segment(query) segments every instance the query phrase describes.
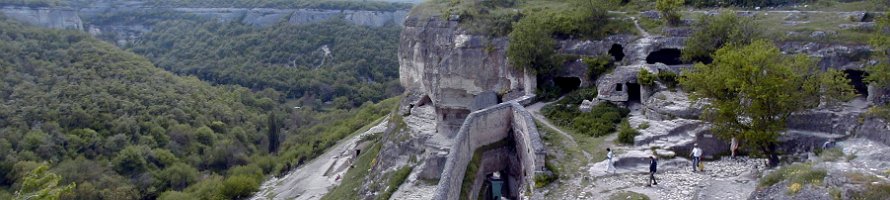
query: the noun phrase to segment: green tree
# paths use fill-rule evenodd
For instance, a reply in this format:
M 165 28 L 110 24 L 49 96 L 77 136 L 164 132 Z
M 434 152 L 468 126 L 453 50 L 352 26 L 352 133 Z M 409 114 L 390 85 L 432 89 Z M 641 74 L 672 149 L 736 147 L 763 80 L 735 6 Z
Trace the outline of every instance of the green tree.
M 59 183 L 62 177 L 48 171 L 49 167 L 45 164 L 41 164 L 27 175 L 23 179 L 20 190 L 16 191 L 15 196 L 15 200 L 55 200 L 60 199 L 60 196 L 65 193 L 70 192 L 75 188 L 76 184 L 72 183 L 68 185 L 60 186 Z
M 698 21 L 693 33 L 686 42 L 686 47 L 682 52 L 682 58 L 687 61 L 708 61 L 711 54 L 725 45 L 731 43 L 740 45 L 747 44 L 756 39 L 761 37 L 757 28 L 752 19 L 748 18 L 740 18 L 732 11 L 725 11 L 715 17 L 704 15 Z
M 257 191 L 259 186 L 259 182 L 255 179 L 251 177 L 243 175 L 238 175 L 227 178 L 222 184 L 223 190 L 223 195 L 229 199 L 239 199 L 250 196 L 252 193 Z
M 143 154 L 142 149 L 136 146 L 129 146 L 119 152 L 118 156 L 113 159 L 114 170 L 122 174 L 137 174 L 143 172 L 147 169 L 147 162 Z
M 880 61 L 877 65 L 871 66 L 867 68 L 868 75 L 866 80 L 882 88 L 890 87 L 890 62 L 890 37 L 890 15 L 885 15 L 877 19 L 878 28 L 873 37 L 871 38 L 870 43 L 876 50 L 875 58 Z
M 783 55 L 775 45 L 765 40 L 758 40 L 749 45 L 743 46 L 731 44 L 718 50 L 711 64 L 697 64 L 682 76 L 680 82 L 690 93 L 691 99 L 705 102 L 703 117 L 713 125 L 713 131 L 723 138 L 737 137 L 743 144 L 769 156 L 772 165 L 779 163 L 774 147 L 780 132 L 786 129 L 786 119 L 794 112 L 817 106 L 823 94 L 838 94 L 827 90 L 847 90 L 848 86 L 839 85 L 844 83 L 837 81 L 824 81 L 830 79 L 820 72 L 813 61 L 804 55 L 791 56 Z M 827 75 L 836 75 L 834 72 Z
M 682 0 L 656 0 L 656 9 L 661 13 L 664 20 L 669 24 L 674 25 L 678 25 L 681 21 L 682 14 L 681 16 L 680 10 L 685 2 Z
M 169 188 L 175 190 L 181 190 L 198 180 L 199 172 L 194 168 L 188 165 L 180 163 L 176 163 L 157 174 L 157 179 L 161 181 L 161 188 Z
M 514 67 L 530 70 L 540 73 L 548 73 L 552 67 L 551 56 L 555 54 L 554 50 L 556 43 L 551 37 L 549 29 L 542 28 L 543 23 L 539 17 L 528 16 L 523 18 L 514 25 L 514 30 L 509 34 L 510 42 L 508 47 L 507 56 Z

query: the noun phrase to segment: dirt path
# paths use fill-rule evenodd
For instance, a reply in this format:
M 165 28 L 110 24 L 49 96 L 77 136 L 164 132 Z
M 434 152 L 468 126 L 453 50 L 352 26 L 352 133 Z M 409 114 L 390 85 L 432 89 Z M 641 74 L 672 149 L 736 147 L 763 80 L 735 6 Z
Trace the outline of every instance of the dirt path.
M 545 126 L 557 132 L 570 141 L 573 146 L 578 146 L 578 144 L 574 137 L 569 134 L 558 127 L 554 125 L 545 117 L 540 113 L 540 109 L 547 105 L 556 102 L 552 101 L 550 102 L 538 102 L 534 104 L 527 107 L 526 108 L 532 115 L 536 120 L 540 122 Z M 587 159 L 590 160 L 592 156 L 587 151 L 582 148 L 582 152 Z
M 281 178 L 273 177 L 267 180 L 261 185 L 260 190 L 250 200 L 284 199 L 295 199 L 300 200 L 321 199 L 329 190 L 329 188 L 338 184 L 337 175 L 344 173 L 348 167 L 336 167 L 348 162 L 351 150 L 362 136 L 382 132 L 385 130 L 388 119 L 384 119 L 373 127 L 363 133 L 354 135 L 344 139 L 334 146 L 330 148 L 322 155 L 310 161 L 306 164 L 290 172 L 285 176 Z M 327 172 L 332 168 L 338 168 L 331 172 Z M 326 176 L 326 172 L 331 175 Z

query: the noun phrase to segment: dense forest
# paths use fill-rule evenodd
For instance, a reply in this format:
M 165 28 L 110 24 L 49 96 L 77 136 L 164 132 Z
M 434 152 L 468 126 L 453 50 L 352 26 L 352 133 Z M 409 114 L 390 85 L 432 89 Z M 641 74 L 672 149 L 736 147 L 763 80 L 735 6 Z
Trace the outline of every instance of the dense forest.
M 396 3 L 380 1 L 352 0 L 266 0 L 262 1 L 250 0 L 141 0 L 146 5 L 160 7 L 203 7 L 226 8 L 234 7 L 243 8 L 297 8 L 320 9 L 366 10 L 382 11 L 405 10 L 410 9 L 413 4 L 407 3 Z M 79 0 L 0 0 L 0 5 L 29 6 L 37 7 L 46 6 L 67 6 L 76 7 L 86 5 L 93 3 L 133 3 L 131 2 L 126 2 Z
M 154 24 L 154 30 L 146 34 L 129 47 L 135 52 L 149 58 L 158 66 L 179 74 L 195 75 L 204 80 L 222 84 L 235 84 L 254 89 L 272 88 L 283 93 L 290 98 L 302 98 L 303 105 L 318 107 L 325 102 L 333 102 L 338 108 L 350 108 L 368 101 L 378 101 L 399 94 L 401 90 L 397 82 L 398 66 L 396 55 L 399 27 L 395 25 L 375 28 L 350 24 L 339 19 L 305 25 L 292 25 L 283 23 L 269 28 L 261 28 L 235 22 L 225 23 L 209 20 L 165 20 Z
M 42 29 L 25 26 L 0 17 L 0 99 L 0 153 L 0 195 L 0 199 L 11 199 L 14 191 L 18 191 L 34 172 L 58 174 L 61 178 L 60 185 L 76 184 L 71 192 L 61 193 L 65 199 L 226 199 L 243 198 L 256 190 L 265 175 L 278 173 L 285 163 L 311 158 L 343 137 L 388 113 L 396 100 L 388 100 L 379 104 L 365 103 L 360 109 L 328 111 L 321 113 L 305 109 L 295 109 L 286 102 L 285 95 L 273 90 L 254 91 L 235 85 L 212 85 L 193 77 L 181 77 L 157 68 L 147 59 L 121 49 L 80 32 Z

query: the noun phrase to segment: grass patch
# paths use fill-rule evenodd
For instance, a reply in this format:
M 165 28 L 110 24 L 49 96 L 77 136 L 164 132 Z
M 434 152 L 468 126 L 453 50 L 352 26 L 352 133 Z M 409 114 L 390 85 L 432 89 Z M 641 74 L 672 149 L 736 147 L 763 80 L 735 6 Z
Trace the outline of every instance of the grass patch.
M 882 183 L 878 184 L 868 184 L 865 189 L 861 191 L 857 191 L 850 193 L 850 199 L 855 199 L 859 200 L 860 199 L 864 200 L 873 199 L 885 199 L 890 196 L 890 184 L 886 183 Z
M 361 188 L 366 176 L 368 176 L 370 169 L 377 163 L 376 158 L 379 153 L 382 146 L 378 138 L 374 143 L 372 147 L 371 147 L 358 157 L 354 163 L 354 168 L 348 170 L 341 180 L 341 184 L 337 186 L 322 198 L 324 200 L 355 199 L 360 199 L 358 188 Z
M 761 187 L 767 187 L 772 186 L 780 182 L 787 180 L 789 181 L 788 192 L 792 194 L 796 193 L 801 189 L 808 184 L 817 185 L 821 185 L 823 180 L 827 175 L 827 171 L 823 169 L 814 169 L 811 163 L 798 163 L 790 165 L 781 168 L 765 176 L 760 180 L 759 185 Z
M 545 168 L 549 170 L 550 172 L 551 173 L 536 174 L 534 178 L 535 184 L 535 188 L 541 188 L 548 185 L 553 182 L 559 178 L 559 169 L 557 169 L 555 165 L 552 161 L 548 160 L 546 161 L 545 162 Z
M 828 149 L 822 150 L 819 155 L 820 158 L 824 161 L 836 161 L 845 156 L 844 155 L 843 151 L 839 148 L 830 148 Z
M 389 180 L 388 186 L 385 192 L 375 199 L 382 200 L 387 200 L 391 197 L 394 192 L 398 190 L 399 186 L 403 184 L 410 174 L 413 168 L 407 166 L 401 168 L 393 173 Z
M 608 198 L 611 200 L 648 200 L 651 199 L 647 196 L 643 194 L 638 193 L 629 191 L 622 191 L 613 194 Z
M 639 133 L 638 131 L 631 127 L 627 119 L 624 119 L 618 126 L 618 136 L 617 140 L 619 143 L 628 144 L 633 144 L 634 142 L 634 137 L 640 134 Z
M 833 43 L 852 44 L 867 44 L 872 32 L 868 30 L 863 30 L 841 29 L 840 24 L 853 24 L 850 20 L 842 17 L 835 13 L 801 13 L 802 19 L 805 23 L 793 24 L 789 24 L 785 19 L 790 14 L 778 13 L 757 13 L 754 18 L 754 22 L 759 25 L 767 38 L 773 38 L 780 41 L 822 42 L 829 41 Z M 816 38 L 810 37 L 812 32 L 820 31 L 828 33 L 824 38 Z M 796 32 L 797 34 L 789 36 L 788 32 Z
M 585 113 L 578 110 L 578 105 L 585 99 L 590 99 L 596 96 L 596 92 L 595 88 L 586 88 L 578 90 L 567 95 L 563 99 L 552 104 L 548 105 L 541 109 L 542 114 L 555 124 L 562 127 L 566 127 L 573 132 L 597 137 L 606 135 L 615 131 L 615 124 L 620 122 L 622 118 L 626 117 L 630 110 L 624 108 L 620 108 L 610 103 L 602 103 L 592 108 L 590 112 Z

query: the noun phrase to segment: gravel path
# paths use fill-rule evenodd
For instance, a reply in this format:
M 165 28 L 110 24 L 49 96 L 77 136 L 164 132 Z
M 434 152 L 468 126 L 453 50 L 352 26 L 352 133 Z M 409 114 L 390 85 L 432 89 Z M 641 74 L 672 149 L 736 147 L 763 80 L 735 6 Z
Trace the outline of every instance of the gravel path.
M 554 125 L 545 117 L 540 113 L 540 109 L 547 105 L 554 103 L 555 101 L 549 102 L 538 102 L 534 104 L 527 107 L 526 108 L 532 115 L 534 119 L 540 122 L 545 126 L 557 132 L 570 141 L 573 146 L 578 146 L 578 144 L 574 137 L 564 131 L 558 127 Z M 582 149 L 582 152 L 589 161 L 591 159 L 591 155 L 587 151 Z
M 290 172 L 282 178 L 273 177 L 262 184 L 259 191 L 250 200 L 283 199 L 310 200 L 319 199 L 325 195 L 331 187 L 339 184 L 335 175 L 340 175 L 345 172 L 348 167 L 334 167 L 350 162 L 351 149 L 355 147 L 356 143 L 362 136 L 370 134 L 384 132 L 389 119 L 384 119 L 378 124 L 367 131 L 342 140 L 337 144 L 329 149 L 322 155 L 310 161 L 306 164 Z M 328 172 L 329 176 L 325 176 L 326 172 L 332 168 L 341 169 L 338 171 Z

